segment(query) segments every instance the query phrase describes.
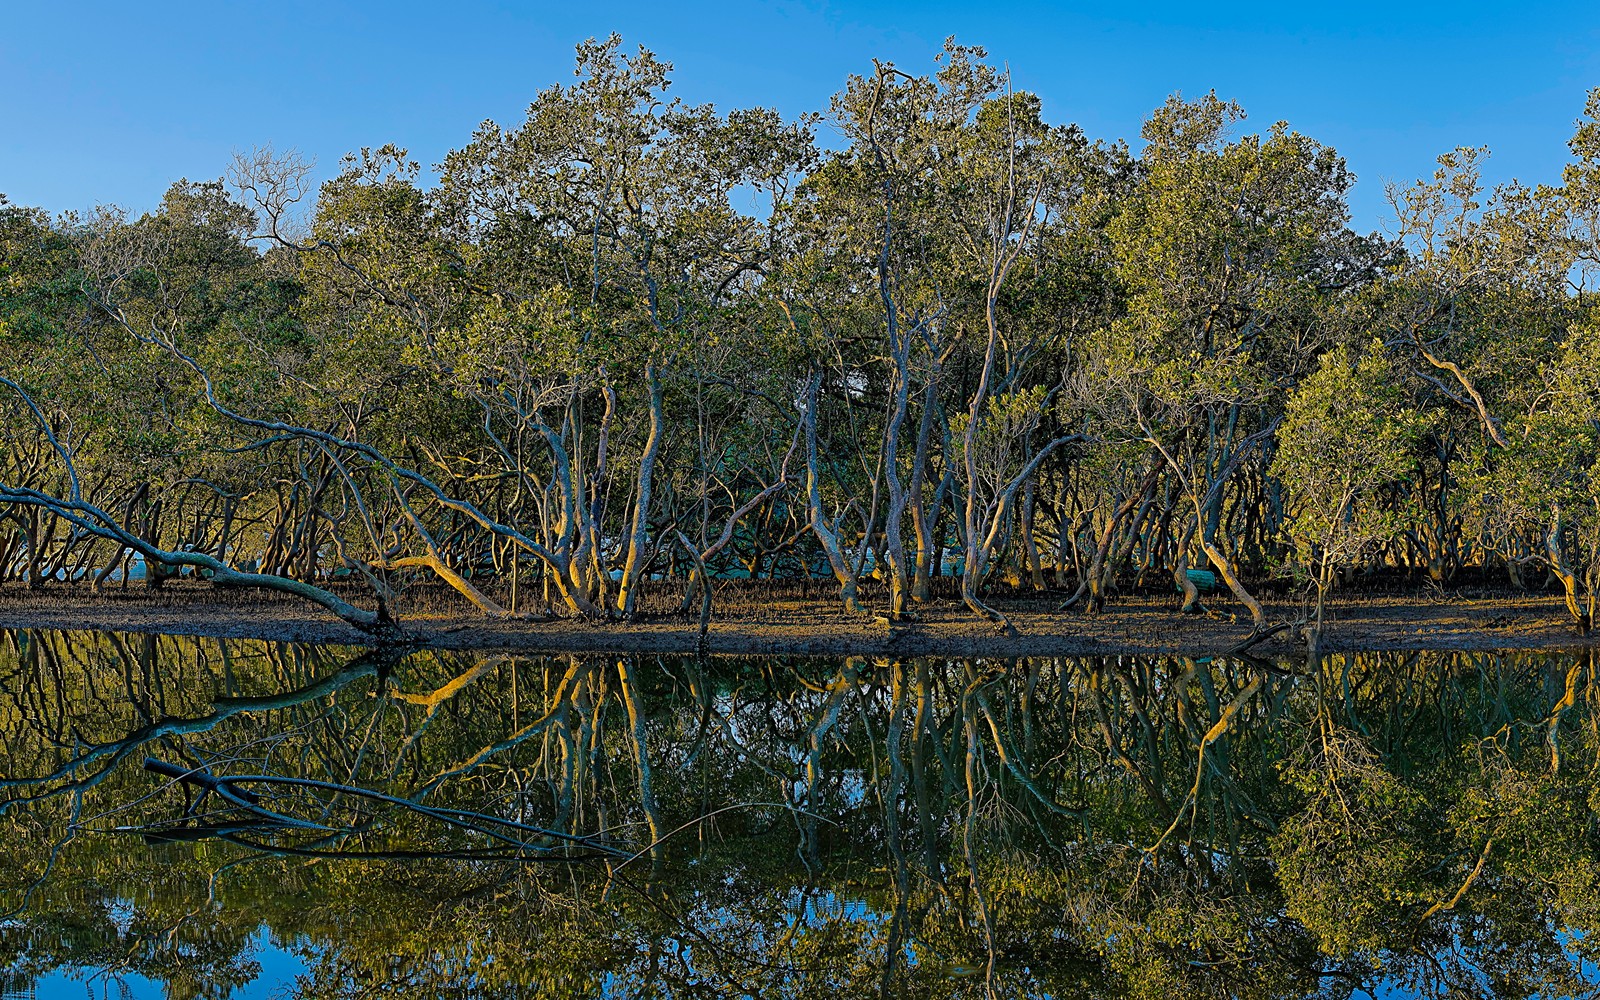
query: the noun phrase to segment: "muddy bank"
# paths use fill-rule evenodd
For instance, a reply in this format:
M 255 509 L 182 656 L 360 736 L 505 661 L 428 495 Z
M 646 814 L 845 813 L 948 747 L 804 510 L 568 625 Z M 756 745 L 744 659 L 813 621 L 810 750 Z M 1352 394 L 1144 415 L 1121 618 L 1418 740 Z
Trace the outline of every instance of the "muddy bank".
M 848 616 L 829 600 L 744 596 L 714 617 L 705 648 L 717 653 L 955 655 L 968 656 L 1071 655 L 1176 653 L 1202 655 L 1226 652 L 1252 633 L 1248 621 L 1222 606 L 1207 616 L 1181 616 L 1173 599 L 1150 596 L 1122 597 L 1100 616 L 1056 612 L 1060 597 L 1005 599 L 996 603 L 1011 617 L 1015 629 L 1009 635 L 976 620 L 958 601 L 946 599 L 919 610 L 918 621 L 894 625 Z M 203 584 L 175 584 L 160 592 L 132 589 L 99 595 L 70 587 L 31 592 L 17 587 L 0 588 L 0 627 L 104 630 L 291 641 L 360 644 L 362 634 L 314 608 L 291 599 L 214 590 Z M 1411 595 L 1349 599 L 1333 604 L 1321 643 L 1324 651 L 1554 649 L 1600 645 L 1600 635 L 1579 636 L 1558 598 L 1539 596 Z M 693 652 L 699 643 L 694 623 L 665 611 L 666 600 L 632 623 L 594 623 L 571 619 L 494 621 L 439 601 L 408 609 L 402 622 L 425 648 L 561 651 Z M 1285 633 L 1254 647 L 1259 654 L 1286 654 L 1301 648 Z M 1300 619 L 1306 612 L 1299 602 L 1268 605 L 1273 621 Z

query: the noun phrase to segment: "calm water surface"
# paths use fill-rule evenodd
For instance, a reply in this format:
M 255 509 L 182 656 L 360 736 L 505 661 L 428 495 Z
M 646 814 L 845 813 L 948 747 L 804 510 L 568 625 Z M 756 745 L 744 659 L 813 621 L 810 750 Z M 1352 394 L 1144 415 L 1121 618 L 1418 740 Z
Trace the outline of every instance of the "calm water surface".
M 79 632 L 0 632 L 0 997 L 1154 997 L 1600 997 L 1600 735 L 1594 655 L 1368 653 L 1306 663 L 1164 657 L 917 660 L 416 653 Z

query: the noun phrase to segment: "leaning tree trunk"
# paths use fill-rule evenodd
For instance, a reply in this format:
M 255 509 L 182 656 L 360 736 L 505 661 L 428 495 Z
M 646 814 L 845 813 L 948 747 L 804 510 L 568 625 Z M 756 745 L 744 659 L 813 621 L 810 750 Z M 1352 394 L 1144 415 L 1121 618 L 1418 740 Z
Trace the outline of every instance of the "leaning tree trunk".
M 1592 616 L 1589 610 L 1583 607 L 1579 599 L 1579 583 L 1577 574 L 1571 567 L 1565 555 L 1562 538 L 1566 528 L 1566 517 L 1559 506 L 1553 506 L 1551 528 L 1545 539 L 1547 558 L 1552 572 L 1561 582 L 1566 605 L 1576 622 L 1581 633 L 1587 634 L 1593 625 Z

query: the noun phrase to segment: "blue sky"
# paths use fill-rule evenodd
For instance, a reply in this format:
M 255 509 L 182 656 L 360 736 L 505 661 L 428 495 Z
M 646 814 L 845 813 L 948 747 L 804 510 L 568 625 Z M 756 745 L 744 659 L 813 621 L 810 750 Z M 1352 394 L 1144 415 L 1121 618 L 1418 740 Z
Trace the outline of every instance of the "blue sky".
M 1593 1 L 1541 0 L 1510 4 L 1412 2 L 1057 4 L 910 2 L 588 3 L 275 1 L 261 4 L 10 0 L 0 23 L 0 190 L 16 202 L 58 211 L 111 201 L 137 210 L 151 207 L 171 180 L 218 177 L 235 150 L 263 144 L 300 149 L 330 175 L 345 151 L 395 141 L 425 164 L 435 163 L 486 118 L 516 122 L 537 89 L 570 78 L 573 45 L 614 30 L 676 64 L 674 92 L 699 103 L 773 106 L 788 114 L 821 109 L 847 76 L 885 57 L 912 71 L 927 70 L 945 35 L 984 46 L 1013 69 L 1018 86 L 1041 94 L 1049 120 L 1078 122 L 1091 137 L 1136 139 L 1143 116 L 1174 90 L 1195 96 L 1210 89 L 1245 106 L 1251 131 L 1281 119 L 1340 150 L 1360 179 L 1351 201 L 1360 228 L 1382 225 L 1384 180 L 1406 181 L 1430 173 L 1434 156 L 1456 145 L 1490 145 L 1492 178 L 1556 181 L 1585 91 L 1600 84 L 1600 6 Z

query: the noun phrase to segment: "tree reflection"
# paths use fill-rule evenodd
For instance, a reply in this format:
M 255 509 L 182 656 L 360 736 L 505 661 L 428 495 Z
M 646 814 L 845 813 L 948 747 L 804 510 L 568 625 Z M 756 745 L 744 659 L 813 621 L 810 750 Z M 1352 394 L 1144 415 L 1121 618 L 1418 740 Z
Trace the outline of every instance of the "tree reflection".
M 222 996 L 255 976 L 258 931 L 305 957 L 298 996 L 805 996 L 822 988 L 840 996 L 1327 997 L 1401 992 L 1466 996 L 1594 996 L 1600 906 L 1600 745 L 1592 651 L 1576 656 L 1390 653 L 1271 665 L 1246 658 L 1036 658 L 1006 661 L 475 655 L 429 652 L 396 657 L 295 645 L 62 633 L 8 633 L 0 658 L 0 956 L 14 982 L 64 968 L 157 978 L 174 997 Z M 205 798 L 139 766 L 147 754 L 217 775 L 271 775 L 298 783 L 251 783 L 270 809 L 318 828 L 273 826 L 238 803 Z

